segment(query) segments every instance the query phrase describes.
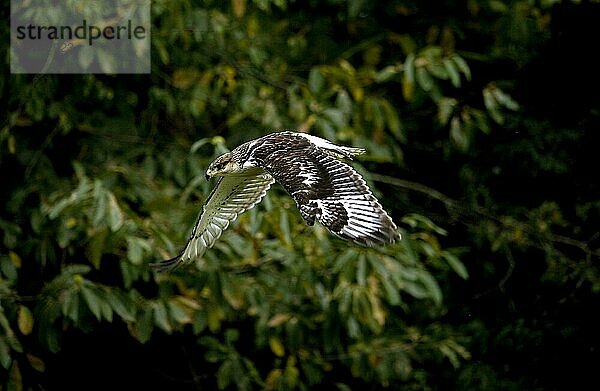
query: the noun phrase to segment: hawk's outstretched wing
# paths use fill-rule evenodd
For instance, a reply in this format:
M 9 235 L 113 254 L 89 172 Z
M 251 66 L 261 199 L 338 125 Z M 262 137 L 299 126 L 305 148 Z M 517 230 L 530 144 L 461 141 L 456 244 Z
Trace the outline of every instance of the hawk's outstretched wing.
M 178 267 L 189 263 L 202 256 L 207 249 L 213 246 L 222 233 L 238 215 L 251 208 L 261 201 L 274 181 L 272 176 L 263 172 L 253 176 L 226 176 L 221 178 L 205 202 L 199 215 L 190 237 L 184 249 L 177 257 L 153 264 L 154 269 L 160 272 L 172 270 Z
M 254 164 L 262 168 L 275 178 L 295 200 L 302 216 L 309 225 L 313 225 L 316 219 L 336 235 L 364 246 L 374 246 L 392 243 L 400 237 L 396 226 L 373 195 L 362 177 L 353 168 L 337 159 L 307 138 L 293 133 L 286 132 L 264 137 L 261 143 L 253 146 L 252 157 Z

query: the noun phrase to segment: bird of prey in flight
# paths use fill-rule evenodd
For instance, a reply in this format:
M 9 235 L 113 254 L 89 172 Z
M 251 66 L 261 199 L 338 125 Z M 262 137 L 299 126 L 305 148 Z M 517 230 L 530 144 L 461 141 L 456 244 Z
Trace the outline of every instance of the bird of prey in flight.
M 335 235 L 360 245 L 369 247 L 389 244 L 401 238 L 395 224 L 372 193 L 362 177 L 351 167 L 338 159 L 353 157 L 365 153 L 364 149 L 336 145 L 322 138 L 302 133 L 284 131 L 267 135 L 245 143 L 215 159 L 207 169 L 206 177 L 219 176 L 219 181 L 206 200 L 194 226 L 187 244 L 180 254 L 174 258 L 153 264 L 156 271 L 167 271 L 192 262 L 202 256 L 208 248 L 212 247 L 221 234 L 237 216 L 259 203 L 274 182 L 278 182 L 293 198 L 305 222 L 312 226 L 317 220 Z

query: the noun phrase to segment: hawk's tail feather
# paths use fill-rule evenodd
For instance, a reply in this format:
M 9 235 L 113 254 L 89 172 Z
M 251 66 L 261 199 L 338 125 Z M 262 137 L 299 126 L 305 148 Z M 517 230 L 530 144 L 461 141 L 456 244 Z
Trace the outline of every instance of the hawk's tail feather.
M 364 200 L 356 199 L 324 200 L 318 200 L 316 203 L 318 209 L 317 214 L 319 221 L 333 233 L 342 238 L 363 246 L 370 247 L 382 246 L 391 244 L 400 239 L 400 234 L 397 227 L 389 216 L 374 198 Z
M 395 229 L 395 227 L 378 227 L 378 229 L 360 229 L 363 228 L 356 225 L 349 225 L 336 234 L 357 244 L 367 247 L 374 247 L 387 245 L 393 243 L 400 238 L 400 234 Z

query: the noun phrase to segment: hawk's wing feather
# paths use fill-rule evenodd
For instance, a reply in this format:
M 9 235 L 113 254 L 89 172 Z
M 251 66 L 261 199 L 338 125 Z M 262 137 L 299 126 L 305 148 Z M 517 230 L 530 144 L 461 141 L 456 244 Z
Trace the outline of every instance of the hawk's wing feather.
M 305 137 L 287 133 L 281 133 L 264 140 L 259 144 L 255 144 L 252 157 L 256 165 L 268 172 L 280 183 L 295 200 L 302 216 L 309 225 L 313 225 L 316 219 L 336 235 L 364 246 L 371 246 L 389 244 L 400 238 L 396 226 L 369 189 L 365 181 L 352 167 L 338 160 Z
M 303 133 L 293 133 L 294 135 L 303 137 L 305 138 L 324 152 L 333 156 L 337 158 L 344 158 L 351 159 L 355 156 L 363 154 L 366 152 L 363 148 L 349 147 L 345 146 L 341 146 L 333 143 L 328 140 L 315 136 Z
M 250 209 L 260 202 L 274 181 L 273 177 L 265 172 L 250 176 L 226 176 L 221 178 L 205 202 L 199 215 L 186 246 L 178 256 L 152 265 L 158 271 L 168 271 L 189 263 L 202 256 L 207 249 L 213 246 L 224 230 L 243 212 Z

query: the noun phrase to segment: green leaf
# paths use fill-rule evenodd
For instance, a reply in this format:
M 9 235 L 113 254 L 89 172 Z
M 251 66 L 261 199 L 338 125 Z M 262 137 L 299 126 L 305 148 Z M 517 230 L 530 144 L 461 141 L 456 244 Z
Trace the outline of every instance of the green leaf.
M 234 344 L 239 338 L 240 340 L 240 334 L 239 330 L 235 329 L 229 329 L 225 330 L 225 343 L 230 346 Z
M 88 287 L 86 284 L 81 287 L 81 292 L 84 299 L 88 307 L 97 320 L 101 320 L 102 311 L 102 307 L 101 300 L 92 288 Z
M 1 335 L 0 336 L 0 365 L 2 365 L 5 369 L 9 369 L 12 362 L 12 359 L 10 354 L 10 350 L 8 345 L 6 342 L 6 337 Z
M 448 234 L 448 232 L 442 228 L 436 225 L 433 221 L 426 217 L 422 215 L 414 213 L 409 213 L 402 218 L 402 222 L 407 224 L 413 228 L 420 227 L 430 230 L 440 235 L 444 236 Z
M 79 182 L 79 186 L 85 185 L 89 185 L 88 181 L 89 181 L 85 174 L 86 172 L 85 168 L 81 162 L 77 161 L 73 161 L 72 165 L 75 173 L 76 177 L 80 183 Z M 87 193 L 87 189 L 86 191 L 83 193 Z
M 192 322 L 191 316 L 187 309 L 181 304 L 176 301 L 172 300 L 167 303 L 169 316 L 176 322 L 180 324 L 187 324 Z
M 491 129 L 488 120 L 483 112 L 483 111 L 470 108 L 469 110 L 469 114 L 475 119 L 475 123 L 478 129 L 482 131 L 482 132 L 486 134 L 490 134 L 491 133 Z
M 248 51 L 248 53 L 249 57 L 253 64 L 259 66 L 268 58 L 268 54 L 263 50 L 259 48 L 255 47 L 250 47 Z
M 50 325 L 46 325 L 45 327 L 40 327 L 40 338 L 47 346 L 49 351 L 53 353 L 57 353 L 60 349 L 62 345 L 61 340 L 61 336 L 54 326 Z
M 308 83 L 309 88 L 316 96 L 323 92 L 325 85 L 326 80 L 319 70 L 318 68 L 312 68 L 309 74 Z
M 454 87 L 459 88 L 461 84 L 461 81 L 459 71 L 457 68 L 456 63 L 449 59 L 449 58 L 445 58 L 442 60 L 443 64 L 451 82 Z
M 331 122 L 321 117 L 318 117 L 315 123 L 316 128 L 323 133 L 324 137 L 328 139 L 334 139 L 336 134 L 336 130 L 332 126 Z
M 135 268 L 137 267 L 128 262 L 119 262 L 119 266 L 125 287 L 130 288 L 133 282 L 136 278 L 136 271 Z
M 496 87 L 491 88 L 491 92 L 497 102 L 507 108 L 507 109 L 515 111 L 519 109 L 519 104 L 509 95 L 500 89 Z
M 446 80 L 449 76 L 447 72 L 447 69 L 439 58 L 435 58 L 427 62 L 426 68 L 429 73 L 434 77 L 440 79 Z
M 411 281 L 404 281 L 401 285 L 401 289 L 402 289 L 409 294 L 415 298 L 419 299 L 423 299 L 427 297 L 427 292 L 423 287 L 421 284 L 417 284 Z
M 13 282 L 17 280 L 18 276 L 18 272 L 16 266 L 9 256 L 0 256 L 0 270 L 5 277 L 8 281 Z
M 289 220 L 287 211 L 283 208 L 281 208 L 280 213 L 280 229 L 283 235 L 284 240 L 287 244 L 291 244 L 292 242 L 291 237 Z
M 165 304 L 160 301 L 153 304 L 154 321 L 156 325 L 164 331 L 168 333 L 172 333 L 172 328 L 169 321 Z
M 444 97 L 437 101 L 438 107 L 438 120 L 442 126 L 445 126 L 448 122 L 451 116 L 454 112 L 455 108 L 458 103 L 456 99 L 452 98 Z
M 127 245 L 127 257 L 132 264 L 137 265 L 141 265 L 143 258 L 143 247 L 141 243 L 142 239 L 135 237 L 126 237 Z
M 339 301 L 338 310 L 340 314 L 345 315 L 349 313 L 352 300 L 352 292 L 351 288 L 347 286 L 342 288 L 338 287 L 339 291 L 337 296 L 339 296 Z
M 278 112 L 277 105 L 273 101 L 269 100 L 264 103 L 264 110 L 262 119 L 262 123 L 268 126 L 275 128 L 281 128 L 281 119 Z
M 105 299 L 107 303 L 117 315 L 123 319 L 124 321 L 131 322 L 135 321 L 132 305 L 130 299 L 124 294 L 119 291 L 111 290 L 106 292 Z
M 495 122 L 501 125 L 504 123 L 504 118 L 498 107 L 498 103 L 492 93 L 491 88 L 484 88 L 483 92 L 484 104 L 489 114 Z
M 9 251 L 8 255 L 11 263 L 16 269 L 20 269 L 22 265 L 22 260 L 20 256 L 16 253 L 13 251 Z
M 31 367 L 37 371 L 41 373 L 45 372 L 46 367 L 45 366 L 45 362 L 38 357 L 32 354 L 28 353 L 26 356 Z
M 122 225 L 124 219 L 123 214 L 113 193 L 107 192 L 108 202 L 108 211 L 109 211 L 108 215 L 109 227 L 113 232 L 118 230 Z
M 108 302 L 106 301 L 105 296 L 103 292 L 99 292 L 101 311 L 102 317 L 108 321 L 108 322 L 112 322 L 113 317 L 113 313 L 112 308 Z
M 32 332 L 34 323 L 33 313 L 25 306 L 21 305 L 20 304 L 18 312 L 17 324 L 20 331 L 23 335 L 28 335 Z
M 402 132 L 401 122 L 397 112 L 395 108 L 390 104 L 388 100 L 383 99 L 380 101 L 388 128 L 397 140 L 404 142 L 407 140 Z
M 385 67 L 381 70 L 376 73 L 374 79 L 377 83 L 380 83 L 385 82 L 389 80 L 393 77 L 397 75 L 401 71 L 402 67 L 397 65 L 390 65 Z
M 420 55 L 428 60 L 428 62 L 431 62 L 441 57 L 442 55 L 442 48 L 439 46 L 432 45 L 428 45 L 420 51 Z
M 92 270 L 90 266 L 89 265 L 79 264 L 72 264 L 65 266 L 62 270 L 62 275 L 65 276 L 70 276 L 70 277 L 78 275 L 84 275 L 88 273 Z
M 99 269 L 104 249 L 106 239 L 108 235 L 108 229 L 101 229 L 93 235 L 87 248 L 87 255 L 89 259 L 91 264 L 97 269 Z
M 79 322 L 79 311 L 80 303 L 79 294 L 75 291 L 71 291 L 65 295 L 63 300 L 62 307 L 62 311 L 63 315 L 70 319 L 74 322 Z
M 106 217 L 107 199 L 106 195 L 106 191 L 103 187 L 102 182 L 97 179 L 94 183 L 94 188 L 93 195 L 95 202 L 95 210 L 93 218 L 92 224 L 97 227 L 102 225 Z
M 255 236 L 257 232 L 259 232 L 263 219 L 263 214 L 259 212 L 258 208 L 254 208 L 250 210 L 250 231 L 253 236 Z
M 90 190 L 93 188 L 86 177 L 82 177 L 76 189 L 67 197 L 60 199 L 56 204 L 43 207 L 43 212 L 48 215 L 49 219 L 54 219 L 58 217 L 67 207 L 81 203 L 88 198 Z M 74 168 L 77 169 L 78 165 L 74 164 Z
M 291 92 L 287 95 L 289 96 L 288 101 L 289 101 L 288 114 L 292 118 L 297 121 L 304 121 L 307 117 L 307 108 L 305 102 L 295 93 Z
M 341 129 L 342 129 L 347 126 L 347 122 L 345 116 L 342 111 L 339 110 L 335 108 L 327 108 L 323 113 L 323 117 L 330 121 L 336 128 Z
M 464 265 L 454 254 L 444 251 L 442 255 L 447 262 L 454 271 L 462 278 L 466 280 L 469 276 L 468 277 L 468 272 L 465 266 Z
M 234 380 L 241 375 L 234 370 L 232 360 L 228 359 L 223 362 L 217 371 L 216 375 L 217 383 L 218 388 L 221 390 L 225 389 Z
M 466 61 L 461 57 L 455 54 L 450 57 L 450 58 L 458 68 L 463 74 L 465 76 L 466 80 L 471 80 L 471 72 L 469 67 Z
M 442 293 L 440 287 L 436 281 L 427 271 L 423 270 L 418 270 L 418 277 L 420 281 L 421 281 L 428 292 L 428 296 L 433 299 L 433 300 L 437 305 L 441 304 L 442 300 Z
M 153 318 L 153 312 L 152 308 L 148 304 L 142 308 L 142 312 L 138 315 L 137 320 L 134 324 L 135 328 L 134 327 L 135 332 L 134 336 L 142 343 L 145 343 L 150 340 L 152 333 L 154 325 Z
M 352 391 L 352 388 L 345 384 L 343 383 L 338 383 L 340 382 L 336 383 L 335 384 L 335 385 L 339 391 Z
M 285 349 L 283 344 L 279 338 L 275 337 L 271 337 L 270 339 L 269 337 L 269 345 L 271 350 L 275 355 L 279 357 L 283 357 L 285 354 Z
M 488 3 L 489 7 L 495 12 L 504 13 L 509 12 L 510 9 L 508 4 L 504 1 L 498 0 L 490 0 Z
M 416 79 L 420 87 L 425 91 L 431 91 L 434 85 L 434 81 L 428 71 L 423 67 L 417 67 L 416 72 Z
M 379 130 L 383 130 L 384 126 L 384 117 L 380 102 L 380 99 L 372 97 L 368 97 L 365 101 L 365 119 L 372 122 L 375 129 Z
M 197 335 L 201 333 L 205 330 L 208 325 L 208 322 L 206 312 L 202 310 L 200 310 L 195 312 L 192 323 L 193 334 Z
M 349 316 L 347 322 L 346 326 L 348 331 L 348 335 L 352 338 L 356 339 L 360 338 L 361 334 L 360 330 L 360 326 L 358 322 L 354 316 Z
M 296 366 L 296 359 L 294 356 L 290 356 L 287 361 L 286 366 L 284 373 L 284 377 L 288 386 L 292 389 L 296 387 L 298 380 L 300 372 Z
M 213 305 L 209 305 L 207 309 L 207 323 L 209 328 L 212 332 L 216 332 L 220 329 L 221 321 L 223 320 L 224 316 L 223 310 L 218 306 Z
M 441 353 L 447 358 L 455 369 L 459 368 L 460 362 L 459 364 L 458 358 L 455 352 L 446 345 L 442 344 L 438 346 Z
M 373 269 L 374 273 L 380 277 L 380 279 L 385 279 L 391 272 L 386 265 L 389 265 L 378 256 L 372 253 L 367 253 L 367 259 L 369 263 L 369 266 Z
M 387 278 L 381 278 L 380 280 L 383 286 L 386 298 L 391 305 L 397 305 L 401 303 L 400 295 L 397 288 L 393 285 L 391 280 Z
M 343 114 L 347 116 L 351 114 L 353 108 L 353 104 L 346 90 L 340 90 L 336 98 L 336 106 Z
M 365 254 L 361 252 L 358 257 L 356 276 L 356 280 L 358 284 L 362 286 L 366 285 L 366 275 L 367 265 L 366 258 Z
M 450 137 L 453 142 L 457 147 L 460 150 L 464 152 L 468 150 L 469 144 L 469 139 L 466 134 L 462 126 L 459 118 L 455 116 L 452 119 L 450 123 Z

